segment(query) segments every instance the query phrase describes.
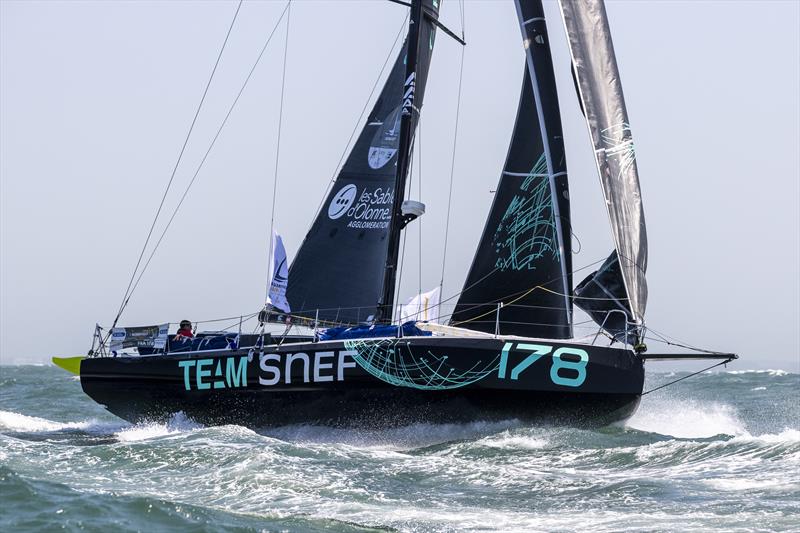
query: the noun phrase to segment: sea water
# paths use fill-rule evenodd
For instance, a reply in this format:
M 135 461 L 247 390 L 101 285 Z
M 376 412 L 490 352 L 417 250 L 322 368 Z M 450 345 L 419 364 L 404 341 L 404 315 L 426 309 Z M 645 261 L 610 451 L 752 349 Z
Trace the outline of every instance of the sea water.
M 204 427 L 178 414 L 168 423 L 131 425 L 107 413 L 82 393 L 78 379 L 50 366 L 0 366 L 0 531 L 68 530 L 73 531 L 497 531 L 800 531 L 800 375 L 781 371 L 725 371 L 697 376 L 644 397 L 638 413 L 626 423 L 593 430 L 538 426 L 514 420 L 465 424 L 423 424 L 388 430 L 351 430 L 302 425 L 255 431 L 238 426 Z M 647 388 L 676 379 L 684 374 L 649 374 Z

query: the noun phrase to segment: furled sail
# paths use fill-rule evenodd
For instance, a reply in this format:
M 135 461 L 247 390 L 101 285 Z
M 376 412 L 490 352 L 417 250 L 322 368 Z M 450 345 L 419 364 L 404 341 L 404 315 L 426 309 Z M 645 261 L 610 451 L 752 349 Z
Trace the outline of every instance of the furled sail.
M 576 291 L 576 304 L 597 318 L 599 299 L 587 306 L 588 298 L 599 295 L 591 287 L 609 286 L 608 272 L 617 272 L 627 297 L 631 323 L 642 324 L 647 301 L 647 287 L 645 275 L 647 263 L 647 238 L 634 147 L 605 7 L 602 0 L 559 0 L 565 25 L 581 102 L 594 147 L 596 161 L 614 236 L 618 268 L 612 271 L 601 269 L 580 284 L 591 292 Z M 606 310 L 618 309 L 618 294 L 607 299 Z M 597 274 L 601 274 L 604 279 L 590 284 Z M 615 260 L 613 253 L 604 267 L 610 266 Z
M 372 319 L 382 292 L 383 278 L 388 248 L 387 240 L 395 191 L 402 104 L 404 98 L 406 43 L 401 50 L 378 98 L 362 130 L 290 268 L 287 296 L 294 314 L 314 318 L 317 312 L 321 321 L 356 323 Z M 436 30 L 431 21 L 438 16 L 439 0 L 424 0 L 423 7 L 426 14 L 421 23 L 418 62 L 414 87 L 414 103 L 418 111 L 422 105 Z M 418 113 L 413 118 L 416 124 Z
M 505 304 L 499 312 L 500 333 L 550 338 L 568 338 L 572 336 L 571 277 L 571 238 L 567 174 L 556 87 L 542 4 L 540 0 L 515 0 L 525 46 L 526 64 L 522 90 L 512 139 L 491 209 L 470 270 L 450 324 L 481 331 L 495 332 L 498 303 Z

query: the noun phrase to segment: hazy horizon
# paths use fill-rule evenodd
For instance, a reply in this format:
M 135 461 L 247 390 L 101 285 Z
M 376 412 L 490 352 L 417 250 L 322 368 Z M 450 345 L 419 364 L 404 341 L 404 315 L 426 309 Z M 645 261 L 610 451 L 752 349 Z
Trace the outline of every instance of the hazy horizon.
M 89 347 L 95 322 L 110 325 L 237 4 L 229 1 L 139 2 L 119 3 L 4 0 L 0 9 L 0 364 L 44 363 L 54 355 L 82 355 Z M 607 7 L 636 148 L 650 244 L 648 326 L 696 346 L 741 354 L 730 369 L 800 368 L 800 2 L 653 2 L 609 1 Z M 252 314 L 262 306 L 265 293 L 284 29 L 281 25 L 120 322 L 132 326 Z M 371 88 L 408 10 L 388 2 L 295 0 L 292 11 L 275 219 L 292 259 L 311 222 Z M 513 2 L 466 1 L 466 55 L 444 297 L 459 292 L 475 250 L 508 147 L 525 63 Z M 427 203 L 427 214 L 409 227 L 400 300 L 440 284 L 460 52 L 457 42 L 438 34 L 417 142 L 412 197 Z M 576 249 L 575 270 L 606 257 L 613 247 L 589 140 L 572 84 L 564 32 L 555 1 L 544 2 L 556 71 L 567 154 Z M 165 221 L 193 173 L 285 3 L 245 1 L 165 206 Z M 461 30 L 458 1 L 443 0 L 441 21 L 457 32 Z M 576 285 L 589 271 L 575 274 Z

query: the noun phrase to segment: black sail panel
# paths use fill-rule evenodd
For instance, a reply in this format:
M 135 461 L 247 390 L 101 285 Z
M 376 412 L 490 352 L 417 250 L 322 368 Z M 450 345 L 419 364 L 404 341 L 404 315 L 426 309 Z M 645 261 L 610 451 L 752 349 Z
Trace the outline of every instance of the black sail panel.
M 526 48 L 526 68 L 516 121 L 508 154 L 489 215 L 470 270 L 451 321 L 452 325 L 488 332 L 495 332 L 498 302 L 506 305 L 499 312 L 499 329 L 502 334 L 555 338 L 572 337 L 571 274 L 571 238 L 567 174 L 556 88 L 542 5 L 539 0 L 516 2 Z
M 635 323 L 621 270 L 617 252 L 614 250 L 599 269 L 588 276 L 575 288 L 575 304 L 589 315 L 597 323 L 617 340 L 626 344 L 637 339 L 638 334 Z
M 318 315 L 321 321 L 356 323 L 368 320 L 375 315 L 382 290 L 383 276 L 387 254 L 387 240 L 395 191 L 401 111 L 404 94 L 406 43 L 401 50 L 378 98 L 362 130 L 290 268 L 287 295 L 293 314 L 313 318 Z M 421 108 L 436 31 L 427 17 L 436 17 L 438 10 L 439 0 L 424 0 L 424 8 L 428 14 L 420 28 L 420 40 L 427 45 L 419 47 L 415 86 L 415 105 Z

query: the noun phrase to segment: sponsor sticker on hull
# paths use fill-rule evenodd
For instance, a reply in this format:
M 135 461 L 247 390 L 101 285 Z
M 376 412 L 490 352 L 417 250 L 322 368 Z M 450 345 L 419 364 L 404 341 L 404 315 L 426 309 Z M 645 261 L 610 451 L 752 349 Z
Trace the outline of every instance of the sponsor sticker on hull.
M 269 387 L 282 384 L 287 385 L 302 383 L 325 383 L 345 380 L 345 370 L 357 367 L 352 355 L 356 353 L 349 350 L 332 351 L 283 353 L 269 353 L 253 354 L 258 358 L 257 385 L 264 387 Z M 250 358 L 246 355 L 215 358 L 179 360 L 178 367 L 182 370 L 184 390 L 194 390 L 212 390 L 248 387 L 248 365 Z

